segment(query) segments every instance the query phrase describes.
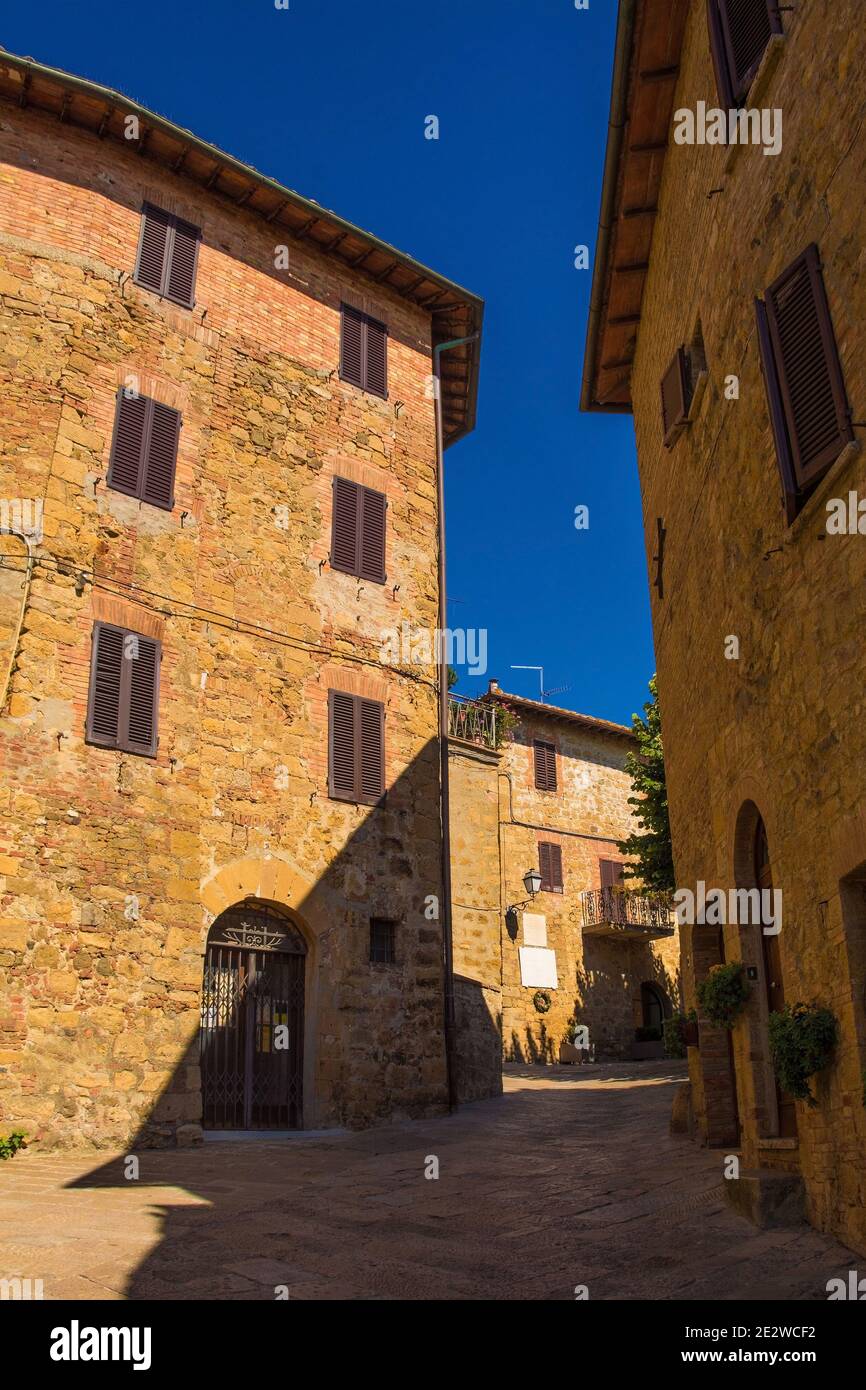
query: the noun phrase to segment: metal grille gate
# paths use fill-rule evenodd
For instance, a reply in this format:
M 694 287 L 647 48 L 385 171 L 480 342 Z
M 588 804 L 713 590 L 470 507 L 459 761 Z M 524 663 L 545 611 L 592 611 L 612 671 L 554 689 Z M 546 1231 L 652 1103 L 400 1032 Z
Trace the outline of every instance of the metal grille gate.
M 210 929 L 205 960 L 201 1017 L 201 1060 L 204 1128 L 213 1129 L 294 1129 L 302 1126 L 302 1103 L 305 942 L 291 922 L 259 904 L 246 905 L 223 912 Z

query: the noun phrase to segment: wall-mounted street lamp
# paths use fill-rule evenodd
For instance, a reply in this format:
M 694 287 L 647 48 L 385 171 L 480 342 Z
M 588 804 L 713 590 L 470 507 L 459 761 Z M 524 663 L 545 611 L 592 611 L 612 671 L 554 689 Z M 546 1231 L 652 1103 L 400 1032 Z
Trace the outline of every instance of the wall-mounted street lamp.
M 506 910 L 506 925 L 512 940 L 516 939 L 518 926 L 516 913 L 518 909 L 522 908 L 532 901 L 541 888 L 542 878 L 538 869 L 530 869 L 523 876 L 523 884 L 529 896 L 524 900 L 509 906 Z

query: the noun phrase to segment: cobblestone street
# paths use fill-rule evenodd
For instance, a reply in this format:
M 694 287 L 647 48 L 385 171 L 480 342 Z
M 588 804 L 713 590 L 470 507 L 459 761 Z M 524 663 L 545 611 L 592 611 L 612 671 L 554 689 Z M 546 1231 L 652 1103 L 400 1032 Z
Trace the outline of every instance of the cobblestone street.
M 722 1156 L 668 1135 L 670 1107 L 683 1064 L 645 1063 L 583 1067 L 510 1067 L 504 1097 L 466 1107 L 453 1117 L 370 1130 L 267 1141 L 209 1141 L 202 1150 L 142 1152 L 139 1181 L 124 1181 L 120 1159 L 101 1164 L 93 1155 L 23 1153 L 0 1168 L 0 1275 L 43 1280 L 45 1299 L 273 1299 L 275 1285 L 287 1285 L 291 1299 L 573 1299 L 575 1286 L 587 1284 L 590 1299 L 824 1299 L 827 1279 L 857 1267 L 855 1255 L 810 1228 L 760 1232 L 733 1214 L 723 1199 Z M 439 1158 L 439 1180 L 424 1178 L 428 1156 Z

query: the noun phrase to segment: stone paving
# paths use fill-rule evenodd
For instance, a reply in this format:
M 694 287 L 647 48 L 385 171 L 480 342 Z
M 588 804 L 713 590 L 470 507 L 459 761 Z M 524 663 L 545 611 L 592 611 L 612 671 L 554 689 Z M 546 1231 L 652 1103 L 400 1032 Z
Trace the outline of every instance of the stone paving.
M 587 1285 L 590 1299 L 825 1299 L 827 1279 L 857 1267 L 857 1256 L 809 1227 L 760 1232 L 730 1211 L 722 1196 L 722 1156 L 668 1135 L 673 1091 L 685 1072 L 680 1062 L 572 1067 L 510 1066 L 503 1097 L 470 1105 L 454 1116 L 372 1130 L 255 1142 L 209 1142 L 197 1150 L 141 1152 L 139 1181 L 124 1181 L 121 1160 L 80 1153 L 23 1153 L 0 1167 L 0 1277 L 42 1278 L 47 1299 L 274 1299 L 276 1285 L 287 1285 L 291 1299 L 573 1299 L 576 1285 Z M 439 1159 L 439 1180 L 424 1178 L 431 1155 Z

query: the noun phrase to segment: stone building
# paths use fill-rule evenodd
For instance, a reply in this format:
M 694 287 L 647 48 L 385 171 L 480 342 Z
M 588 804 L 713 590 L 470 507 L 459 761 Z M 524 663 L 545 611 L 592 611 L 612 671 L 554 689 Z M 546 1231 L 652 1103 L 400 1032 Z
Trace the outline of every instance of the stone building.
M 481 301 L 408 257 L 109 89 L 0 52 L 0 496 L 3 500 L 0 581 L 0 820 L 0 1127 L 21 1127 L 50 1145 L 194 1142 L 209 1128 L 363 1125 L 391 1115 L 435 1113 L 447 1105 L 436 673 L 429 665 L 382 665 L 382 635 L 405 621 L 431 631 L 439 620 L 437 478 L 432 348 L 480 332 Z M 442 357 L 443 444 L 451 444 L 474 426 L 478 340 Z
M 732 1199 L 761 1218 L 800 1193 L 812 1223 L 866 1253 L 866 706 L 863 635 L 866 627 L 866 473 L 860 441 L 866 413 L 866 278 L 863 269 L 865 152 L 861 80 L 866 54 L 862 7 L 853 0 L 821 0 L 779 8 L 762 0 L 638 0 L 620 5 L 610 121 L 582 397 L 585 410 L 634 412 L 647 546 L 677 884 L 686 889 L 746 890 L 771 886 L 783 895 L 780 931 L 740 910 L 683 928 L 683 971 L 687 1006 L 713 963 L 741 961 L 752 993 L 730 1032 L 699 1020 L 699 1047 L 689 1051 L 694 1112 L 705 1142 L 741 1154 L 741 1182 L 727 1184 Z M 770 1017 L 799 1002 L 832 1010 L 839 1034 L 831 1060 L 809 1079 L 813 1104 L 780 1089 L 769 1049 Z M 711 138 L 707 112 L 724 111 L 727 130 Z
M 603 1060 L 662 1054 L 662 1021 L 679 1007 L 679 946 L 668 903 L 622 886 L 623 858 L 616 845 L 636 828 L 628 801 L 632 790 L 624 759 L 635 745 L 633 733 L 623 726 L 503 692 L 493 680 L 483 702 L 453 705 L 450 755 L 453 921 L 458 1037 L 462 1097 L 485 1094 L 499 1085 L 502 1060 L 558 1062 L 570 1020 L 587 1029 L 588 1055 Z M 504 708 L 516 722 L 506 738 L 497 741 L 493 721 Z M 532 896 L 524 884 L 525 874 L 538 870 L 541 888 Z

